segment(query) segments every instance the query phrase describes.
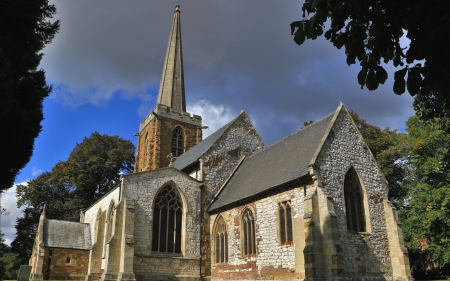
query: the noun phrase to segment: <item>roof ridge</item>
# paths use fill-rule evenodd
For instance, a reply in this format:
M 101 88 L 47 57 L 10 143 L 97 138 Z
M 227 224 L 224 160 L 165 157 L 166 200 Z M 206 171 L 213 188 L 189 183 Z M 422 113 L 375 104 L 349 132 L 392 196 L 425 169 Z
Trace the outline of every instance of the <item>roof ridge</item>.
M 303 127 L 287 136 L 277 141 L 271 145 L 263 149 L 258 151 L 245 159 L 246 161 L 250 159 L 254 156 L 266 151 L 278 145 L 288 139 L 298 134 L 306 129 L 309 129 L 313 127 L 317 126 L 317 124 L 327 118 L 331 115 L 335 113 L 335 111 L 332 112 L 309 125 Z

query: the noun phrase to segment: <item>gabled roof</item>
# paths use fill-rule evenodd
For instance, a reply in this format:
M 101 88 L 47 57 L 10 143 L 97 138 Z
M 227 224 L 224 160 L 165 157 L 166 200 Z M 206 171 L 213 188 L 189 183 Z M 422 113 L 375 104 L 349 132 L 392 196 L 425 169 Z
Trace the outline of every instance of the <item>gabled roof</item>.
M 44 225 L 44 239 L 43 239 L 45 247 L 64 248 L 87 250 L 91 248 L 92 242 L 91 244 L 90 228 L 89 224 L 85 223 L 46 219 Z
M 246 199 L 265 192 L 271 189 L 308 175 L 310 165 L 320 151 L 327 136 L 337 115 L 343 106 L 341 105 L 336 111 L 309 125 L 279 141 L 246 159 L 242 163 L 231 178 L 225 185 L 209 208 L 210 212 L 226 206 Z
M 222 127 L 202 141 L 186 152 L 177 158 L 173 163 L 173 167 L 179 170 L 181 170 L 194 163 L 219 139 L 243 113 L 240 114 L 240 115 Z

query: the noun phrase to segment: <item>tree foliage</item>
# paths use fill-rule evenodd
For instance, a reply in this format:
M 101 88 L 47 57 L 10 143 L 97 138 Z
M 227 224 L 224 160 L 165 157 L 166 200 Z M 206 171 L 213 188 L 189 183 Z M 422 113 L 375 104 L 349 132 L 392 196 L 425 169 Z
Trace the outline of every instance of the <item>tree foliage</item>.
M 441 277 L 450 273 L 450 121 L 446 119 L 434 119 L 426 122 L 420 120 L 416 115 L 407 120 L 408 132 L 408 141 L 407 146 L 408 160 L 414 171 L 413 175 L 405 186 L 409 200 L 400 213 L 402 220 L 406 243 L 409 249 L 412 260 L 413 269 L 418 277 Z
M 55 5 L 48 5 L 48 0 L 35 0 L 31 1 L 19 0 L 5 0 L 0 2 L 0 103 L 1 107 L 0 114 L 0 144 L 0 154 L 3 159 L 0 163 L 0 190 L 5 190 L 11 187 L 18 173 L 28 162 L 31 156 L 35 140 L 42 128 L 40 124 L 43 119 L 42 106 L 44 98 L 48 96 L 52 88 L 45 83 L 45 71 L 37 69 L 43 55 L 40 51 L 51 42 L 54 36 L 59 29 L 59 21 L 50 22 L 50 20 L 56 12 Z
M 447 11 L 448 5 L 446 0 L 425 1 L 417 0 L 404 1 L 400 0 L 385 1 L 381 0 L 348 1 L 326 0 L 305 0 L 302 8 L 303 14 L 303 20 L 291 23 L 291 32 L 294 36 L 294 41 L 301 46 L 307 38 L 313 40 L 322 35 L 338 49 L 345 48 L 346 60 L 348 65 L 355 64 L 357 60 L 361 67 L 357 79 L 362 88 L 366 86 L 368 90 L 375 90 L 388 79 L 388 74 L 382 65 L 391 62 L 394 66 L 399 68 L 394 75 L 393 91 L 400 96 L 407 89 L 410 94 L 415 97 L 415 108 L 421 116 L 429 118 L 437 116 L 450 116 L 450 55 L 447 50 L 450 46 L 450 18 Z M 407 47 L 402 46 L 400 41 L 404 36 L 411 41 Z M 429 96 L 433 96 L 437 103 L 426 101 Z
M 134 162 L 134 145 L 129 141 L 116 136 L 101 135 L 95 131 L 90 137 L 86 138 L 74 148 L 66 162 L 59 161 L 50 172 L 44 172 L 35 179 L 28 181 L 26 185 L 18 185 L 16 190 L 18 208 L 24 206 L 23 217 L 17 219 L 16 226 L 16 238 L 11 244 L 13 252 L 18 253 L 19 264 L 26 262 L 30 257 L 40 215 L 45 205 L 46 209 L 46 217 L 56 219 L 78 221 L 80 210 L 87 208 L 120 182 L 120 173 L 127 174 L 133 172 Z

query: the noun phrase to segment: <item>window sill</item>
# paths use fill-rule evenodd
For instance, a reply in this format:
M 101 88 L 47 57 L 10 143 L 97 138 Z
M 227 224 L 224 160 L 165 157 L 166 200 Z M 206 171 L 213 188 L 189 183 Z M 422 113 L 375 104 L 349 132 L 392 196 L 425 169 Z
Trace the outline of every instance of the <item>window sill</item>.
M 283 246 L 293 246 L 294 245 L 293 241 L 288 241 L 286 242 L 281 242 L 280 245 Z

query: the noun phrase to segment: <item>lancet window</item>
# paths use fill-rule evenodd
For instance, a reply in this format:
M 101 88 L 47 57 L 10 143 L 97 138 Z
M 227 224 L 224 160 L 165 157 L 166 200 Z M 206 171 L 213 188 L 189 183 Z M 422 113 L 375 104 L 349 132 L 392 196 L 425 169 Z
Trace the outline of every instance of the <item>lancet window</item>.
M 180 127 L 176 127 L 173 132 L 172 135 L 172 148 L 171 150 L 173 157 L 177 157 L 184 153 L 184 141 L 182 129 Z
M 354 168 L 352 166 L 347 173 L 344 182 L 344 190 L 345 204 L 347 224 L 347 228 L 349 231 L 362 232 L 366 232 L 366 227 L 364 207 L 363 198 L 363 194 L 359 178 Z
M 244 210 L 242 217 L 242 228 L 243 240 L 242 238 L 243 244 L 243 254 L 247 256 L 256 254 L 255 225 L 255 220 L 252 211 L 248 208 Z
M 221 263 L 228 262 L 228 238 L 226 226 L 225 222 L 222 216 L 220 216 L 216 223 L 215 230 L 214 229 L 215 247 L 214 245 L 215 253 L 215 262 L 217 263 Z
M 291 202 L 289 201 L 284 201 L 279 204 L 279 221 L 280 239 L 281 243 L 289 243 L 293 241 L 292 222 L 292 213 Z
M 156 197 L 153 210 L 153 224 L 152 247 L 152 251 L 164 253 L 181 253 L 181 242 L 182 220 L 182 209 L 183 207 L 181 199 L 175 188 L 170 185 L 168 185 L 161 190 Z

